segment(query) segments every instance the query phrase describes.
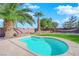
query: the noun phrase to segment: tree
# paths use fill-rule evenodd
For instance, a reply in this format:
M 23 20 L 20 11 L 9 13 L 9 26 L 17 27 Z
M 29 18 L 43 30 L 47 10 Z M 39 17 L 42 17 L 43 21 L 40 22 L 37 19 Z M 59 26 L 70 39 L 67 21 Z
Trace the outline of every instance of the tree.
M 50 29 L 52 28 L 52 18 L 48 18 L 47 22 L 49 30 Z
M 55 22 L 52 22 L 53 33 L 54 31 L 55 33 L 57 26 L 58 28 L 58 23 L 54 21 Z
M 77 21 L 76 24 L 76 28 L 79 29 L 79 21 Z
M 40 32 L 41 31 L 40 28 L 40 17 L 43 16 L 42 12 L 35 12 L 34 16 L 38 17 L 37 23 L 38 25 L 37 31 Z
M 52 22 L 52 18 L 42 18 L 41 21 L 40 25 L 41 23 L 41 28 L 44 29 L 48 28 L 49 29 L 56 29 L 58 25 L 58 23 L 53 21 Z
M 4 25 L 5 33 L 5 37 L 9 37 L 7 38 L 13 37 L 13 36 L 15 32 L 13 28 L 14 28 L 14 24 L 17 22 L 20 22 L 21 24 L 28 23 L 31 25 L 32 25 L 34 21 L 32 17 L 33 16 L 31 16 L 27 13 L 25 12 L 30 12 L 32 10 L 25 8 L 17 9 L 23 4 L 15 3 L 6 3 L 4 4 L 0 4 L 0 18 L 4 20 Z
M 69 26 L 69 22 L 65 22 L 63 27 L 66 29 L 67 29 L 71 28 Z
M 52 25 L 53 28 L 57 28 L 58 24 L 57 22 L 52 22 L 53 27 Z
M 48 19 L 50 18 L 42 18 L 40 22 L 41 29 L 45 29 L 48 28 L 49 23 L 48 25 L 49 22 Z
M 48 28 L 52 28 L 52 20 L 49 18 L 42 18 L 40 24 L 41 24 L 41 28 L 44 29 Z
M 48 26 L 47 22 L 47 18 L 42 18 L 44 19 L 41 19 L 40 23 L 41 29 L 46 29 Z
M 70 29 L 75 28 L 75 22 L 77 19 L 77 17 L 76 16 L 72 16 L 68 19 L 70 20 L 64 23 L 64 28 Z

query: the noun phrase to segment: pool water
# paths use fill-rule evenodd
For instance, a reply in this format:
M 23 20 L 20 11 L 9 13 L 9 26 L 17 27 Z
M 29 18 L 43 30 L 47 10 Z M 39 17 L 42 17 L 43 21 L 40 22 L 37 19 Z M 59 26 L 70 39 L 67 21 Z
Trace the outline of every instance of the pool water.
M 54 38 L 50 38 L 40 37 L 34 37 L 33 36 L 29 37 L 20 39 L 20 41 L 25 43 L 26 45 L 26 47 L 29 51 L 38 55 L 49 56 L 53 56 L 51 55 L 55 56 L 53 55 L 59 55 L 65 53 L 68 49 L 68 45 L 62 41 L 58 40 Z

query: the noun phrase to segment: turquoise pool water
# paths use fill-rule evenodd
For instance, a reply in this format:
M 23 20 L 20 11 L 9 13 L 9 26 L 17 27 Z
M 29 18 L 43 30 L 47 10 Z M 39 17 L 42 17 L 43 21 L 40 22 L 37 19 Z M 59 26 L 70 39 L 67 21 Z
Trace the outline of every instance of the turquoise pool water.
M 24 38 L 20 39 L 20 41 L 25 43 L 29 51 L 36 54 L 40 55 L 49 56 L 53 56 L 51 55 L 55 56 L 53 55 L 59 55 L 65 53 L 68 49 L 68 45 L 62 41 L 58 40 L 54 38 L 50 38 L 40 37 L 26 37 L 28 38 Z

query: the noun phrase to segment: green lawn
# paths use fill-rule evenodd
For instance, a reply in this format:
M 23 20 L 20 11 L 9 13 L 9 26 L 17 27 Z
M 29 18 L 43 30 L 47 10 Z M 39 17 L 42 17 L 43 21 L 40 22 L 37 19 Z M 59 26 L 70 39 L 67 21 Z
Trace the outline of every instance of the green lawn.
M 64 34 L 54 34 L 48 33 L 46 34 L 36 34 L 34 35 L 41 36 L 51 36 L 58 37 L 70 40 L 74 42 L 79 43 L 79 35 L 72 35 L 68 34 L 70 35 Z

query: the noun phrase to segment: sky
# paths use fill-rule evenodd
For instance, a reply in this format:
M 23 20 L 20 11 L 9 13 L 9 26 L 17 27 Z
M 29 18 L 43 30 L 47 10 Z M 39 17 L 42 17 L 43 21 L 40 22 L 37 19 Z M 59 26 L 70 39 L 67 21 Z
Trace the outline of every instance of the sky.
M 52 21 L 54 21 L 58 22 L 59 26 L 57 27 L 62 28 L 63 27 L 63 23 L 66 21 L 68 21 L 68 18 L 71 16 L 75 16 L 79 17 L 79 4 L 77 3 L 27 3 L 23 4 L 20 8 L 28 8 L 32 9 L 33 12 L 28 13 L 31 15 L 32 15 L 34 20 L 35 20 L 35 24 L 32 25 L 34 26 L 30 26 L 29 24 L 22 25 L 19 23 L 17 23 L 17 27 L 24 28 L 37 28 L 37 17 L 35 17 L 33 16 L 36 11 L 41 11 L 42 12 L 44 16 L 40 17 L 43 18 L 47 18 L 51 17 L 52 19 Z M 3 24 L 3 20 L 0 20 L 0 26 L 1 28 Z

